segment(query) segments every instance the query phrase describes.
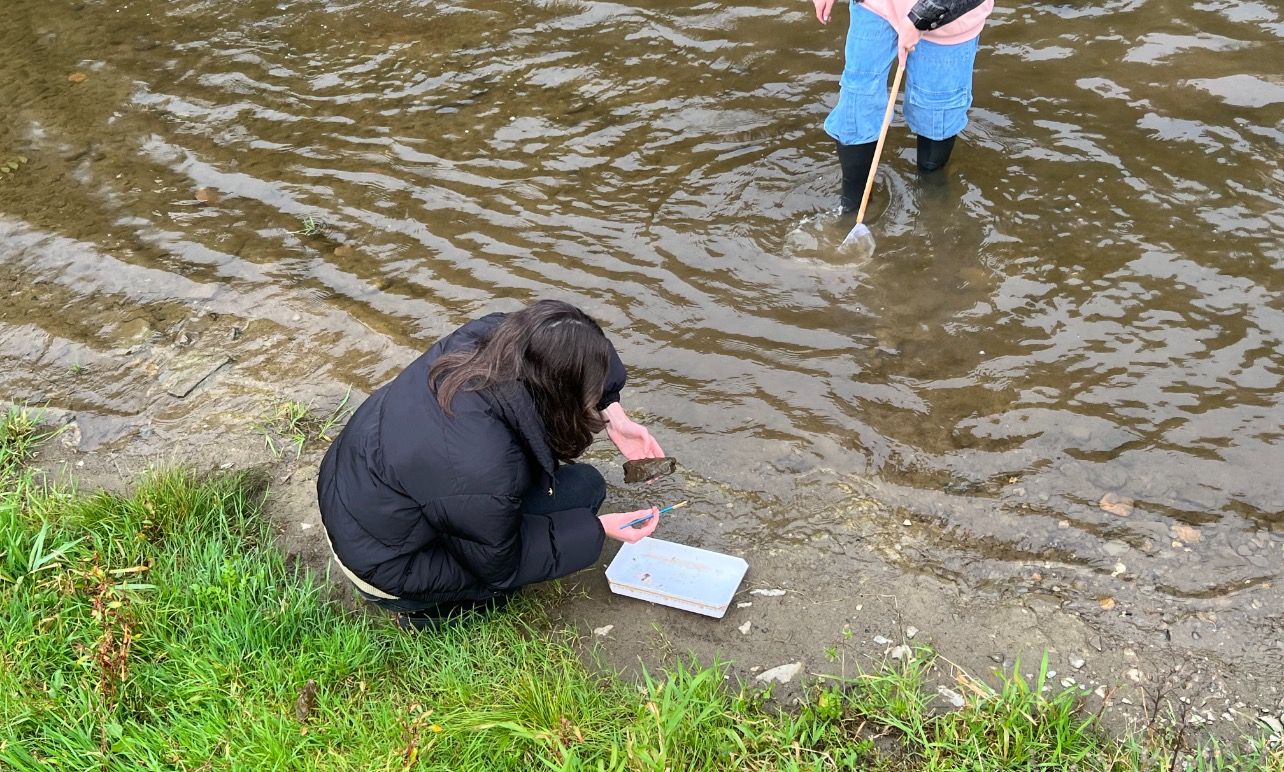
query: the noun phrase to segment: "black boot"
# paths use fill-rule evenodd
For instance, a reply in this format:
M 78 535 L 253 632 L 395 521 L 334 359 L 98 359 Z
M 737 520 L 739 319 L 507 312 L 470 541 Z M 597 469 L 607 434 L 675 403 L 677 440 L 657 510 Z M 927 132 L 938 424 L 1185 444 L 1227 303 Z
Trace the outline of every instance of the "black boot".
M 840 202 L 841 212 L 845 214 L 855 212 L 860 206 L 875 152 L 877 141 L 863 144 L 850 145 L 838 144 L 837 150 L 842 170 L 842 190 Z
M 942 140 L 933 140 L 920 135 L 917 138 L 917 164 L 920 171 L 926 173 L 935 171 L 943 167 L 948 161 L 955 143 L 956 135 Z

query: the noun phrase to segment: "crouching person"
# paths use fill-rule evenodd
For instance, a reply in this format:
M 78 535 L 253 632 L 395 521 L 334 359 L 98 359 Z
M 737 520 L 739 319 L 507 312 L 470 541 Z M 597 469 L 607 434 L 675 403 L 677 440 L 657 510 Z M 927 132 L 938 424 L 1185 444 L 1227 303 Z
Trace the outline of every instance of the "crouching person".
M 628 460 L 665 455 L 648 430 L 630 419 L 619 403 L 627 372 L 599 325 L 573 305 L 545 299 L 517 312 L 492 314 L 468 323 L 440 341 L 363 402 L 325 455 L 318 476 L 318 497 L 324 528 L 340 569 L 368 601 L 395 612 L 402 627 L 428 628 L 473 612 L 494 609 L 523 586 L 559 578 L 588 567 L 599 558 L 606 536 L 633 543 L 653 532 L 659 520 L 656 510 L 597 515 L 606 495 L 605 479 L 592 465 L 572 463 L 603 429 Z M 639 527 L 621 527 L 648 513 L 655 515 Z

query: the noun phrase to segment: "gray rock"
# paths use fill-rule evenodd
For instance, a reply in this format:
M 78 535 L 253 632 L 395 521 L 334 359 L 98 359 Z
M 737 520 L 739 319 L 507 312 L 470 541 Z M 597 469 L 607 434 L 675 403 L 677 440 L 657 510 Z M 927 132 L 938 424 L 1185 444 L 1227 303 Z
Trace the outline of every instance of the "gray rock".
M 160 375 L 159 380 L 166 392 L 177 398 L 184 398 L 211 376 L 231 361 L 228 354 L 193 352 L 176 359 L 172 364 L 171 368 Z
M 938 692 L 953 708 L 962 708 L 965 703 L 963 696 L 957 692 L 942 685 L 937 687 Z
M 795 662 L 774 667 L 759 674 L 755 677 L 758 681 L 766 683 L 774 682 L 783 683 L 788 683 L 801 672 L 803 665 L 801 662 Z

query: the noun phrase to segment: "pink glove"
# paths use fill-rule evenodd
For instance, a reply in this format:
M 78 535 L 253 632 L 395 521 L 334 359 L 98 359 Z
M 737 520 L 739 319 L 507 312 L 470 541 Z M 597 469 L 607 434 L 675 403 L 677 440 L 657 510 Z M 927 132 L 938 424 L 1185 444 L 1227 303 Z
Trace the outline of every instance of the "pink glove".
M 658 507 L 623 513 L 614 513 L 598 516 L 607 537 L 633 544 L 651 534 L 658 525 L 659 517 Z M 650 519 L 635 526 L 624 527 L 630 522 L 646 516 L 651 515 Z
M 608 423 L 606 428 L 608 436 L 627 460 L 638 460 L 648 458 L 659 458 L 665 455 L 658 443 L 646 428 L 628 418 L 620 404 L 615 401 L 602 412 Z

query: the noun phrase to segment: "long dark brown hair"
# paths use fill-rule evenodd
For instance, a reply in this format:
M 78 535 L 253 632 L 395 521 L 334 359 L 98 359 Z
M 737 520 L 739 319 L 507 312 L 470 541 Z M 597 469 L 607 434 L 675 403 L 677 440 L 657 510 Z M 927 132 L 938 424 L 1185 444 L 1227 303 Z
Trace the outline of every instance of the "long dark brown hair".
M 493 385 L 517 381 L 525 385 L 544 424 L 553 456 L 567 462 L 583 453 L 606 424 L 596 407 L 602 398 L 609 369 L 611 347 L 599 325 L 576 306 L 557 300 L 541 300 L 522 310 L 511 313 L 479 339 L 475 348 L 442 355 L 431 367 L 427 379 L 445 413 L 452 416 L 451 403 L 457 392 L 482 390 Z

